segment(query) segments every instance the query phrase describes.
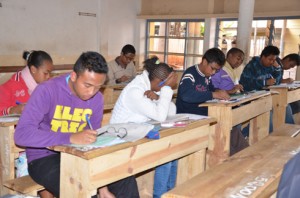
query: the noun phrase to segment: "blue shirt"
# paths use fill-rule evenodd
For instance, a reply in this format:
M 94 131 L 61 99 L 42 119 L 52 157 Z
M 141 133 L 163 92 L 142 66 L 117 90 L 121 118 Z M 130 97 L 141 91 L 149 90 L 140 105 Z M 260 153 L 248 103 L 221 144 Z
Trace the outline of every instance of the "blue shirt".
M 184 72 L 178 88 L 177 100 L 176 101 L 177 113 L 191 113 L 201 115 L 208 115 L 207 107 L 199 107 L 198 105 L 207 101 L 213 99 L 212 93 L 215 89 L 209 77 L 205 77 L 205 76 L 199 69 L 197 64 L 189 68 Z
M 276 79 L 276 85 L 280 84 L 280 83 L 282 76 L 282 71 L 281 67 L 270 66 L 270 67 L 263 66 L 260 62 L 260 57 L 253 57 L 251 61 L 246 65 L 241 75 L 241 77 L 239 83 L 244 86 L 244 91 L 261 90 L 265 85 L 266 87 L 266 80 L 272 78 Z

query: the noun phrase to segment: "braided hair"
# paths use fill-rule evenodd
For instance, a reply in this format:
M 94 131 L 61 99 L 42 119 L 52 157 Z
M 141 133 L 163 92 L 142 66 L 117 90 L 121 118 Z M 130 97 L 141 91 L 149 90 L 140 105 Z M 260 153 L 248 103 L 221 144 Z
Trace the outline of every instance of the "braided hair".
M 167 79 L 167 78 L 172 71 L 173 73 L 173 68 L 171 67 L 169 67 L 169 65 L 165 63 L 161 63 L 158 58 L 159 57 L 155 57 L 157 56 L 150 58 L 146 60 L 143 62 L 145 71 L 148 71 L 149 75 L 149 80 L 151 81 L 155 78 L 157 78 L 161 80 L 163 80 Z

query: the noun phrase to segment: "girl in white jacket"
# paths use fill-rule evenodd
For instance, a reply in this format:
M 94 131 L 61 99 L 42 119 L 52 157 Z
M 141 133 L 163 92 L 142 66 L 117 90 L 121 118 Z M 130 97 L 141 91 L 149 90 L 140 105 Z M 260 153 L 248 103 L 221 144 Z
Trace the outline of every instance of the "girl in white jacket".
M 130 122 L 141 123 L 151 120 L 155 120 L 161 122 L 166 120 L 167 116 L 176 114 L 176 107 L 172 101 L 173 92 L 172 88 L 175 88 L 177 84 L 177 75 L 173 71 L 173 69 L 164 63 L 160 63 L 157 57 L 145 60 L 144 63 L 144 69 L 143 73 L 137 76 L 124 88 L 115 105 L 111 116 L 110 124 L 119 123 L 126 123 Z M 162 165 L 156 168 L 154 182 L 153 198 L 159 198 L 164 193 L 172 189 L 175 185 L 177 173 L 177 161 L 173 161 Z

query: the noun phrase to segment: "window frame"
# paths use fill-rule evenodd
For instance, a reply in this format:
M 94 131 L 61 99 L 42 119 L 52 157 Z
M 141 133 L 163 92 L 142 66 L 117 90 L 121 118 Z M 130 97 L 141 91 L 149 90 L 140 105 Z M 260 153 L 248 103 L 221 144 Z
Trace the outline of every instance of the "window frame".
M 176 71 L 184 71 L 190 65 L 186 65 L 186 58 L 189 57 L 198 57 L 202 58 L 203 54 L 198 54 L 200 55 L 187 53 L 187 49 L 188 41 L 191 40 L 203 40 L 204 42 L 204 35 L 199 37 L 190 37 L 188 36 L 189 28 L 189 23 L 192 22 L 197 22 L 204 23 L 204 29 L 205 27 L 205 19 L 147 19 L 146 22 L 146 32 L 145 39 L 146 37 L 145 54 L 145 59 L 149 58 L 149 54 L 160 54 L 164 56 L 164 60 L 160 60 L 168 64 L 168 56 L 171 55 L 179 56 L 183 56 L 183 65 L 182 69 L 176 69 Z M 185 34 L 183 37 L 173 37 L 169 36 L 169 23 L 172 22 L 184 22 L 186 23 L 186 27 Z M 166 23 L 165 28 L 165 35 L 163 36 L 151 36 L 149 35 L 150 23 L 152 23 L 153 22 L 162 22 Z M 184 52 L 182 53 L 168 52 L 168 43 L 170 39 L 184 39 Z M 151 38 L 158 38 L 165 39 L 164 44 L 164 51 L 163 53 L 155 51 L 149 51 L 149 42 Z

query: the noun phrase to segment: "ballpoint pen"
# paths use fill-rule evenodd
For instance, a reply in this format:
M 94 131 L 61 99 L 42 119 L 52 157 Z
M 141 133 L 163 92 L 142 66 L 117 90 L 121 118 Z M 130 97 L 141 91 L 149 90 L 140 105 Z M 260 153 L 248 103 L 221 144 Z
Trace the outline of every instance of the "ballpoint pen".
M 86 114 L 86 120 L 88 124 L 90 129 L 93 130 L 93 128 L 90 121 L 88 114 Z
M 170 77 L 171 76 L 170 74 L 167 78 L 159 83 L 159 87 L 163 86 Z

